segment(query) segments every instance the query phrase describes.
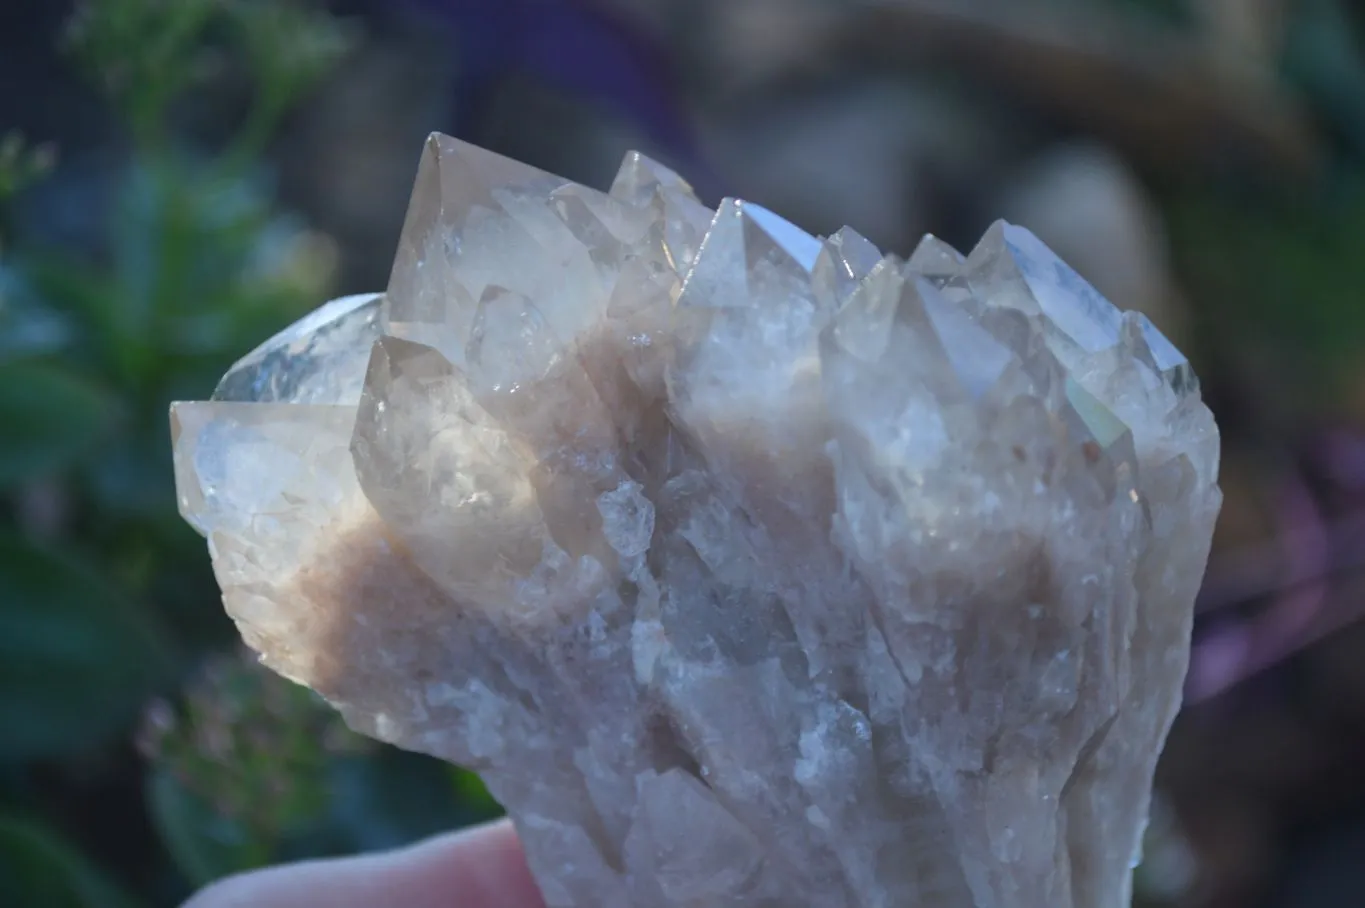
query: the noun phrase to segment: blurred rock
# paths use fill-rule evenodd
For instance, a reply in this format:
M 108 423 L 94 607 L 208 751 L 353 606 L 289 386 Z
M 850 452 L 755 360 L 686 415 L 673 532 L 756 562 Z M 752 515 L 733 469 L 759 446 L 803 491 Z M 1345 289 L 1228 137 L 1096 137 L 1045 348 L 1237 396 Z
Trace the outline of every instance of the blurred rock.
M 642 0 L 596 0 L 671 46 L 677 62 L 693 88 L 718 97 L 752 90 L 766 82 L 787 77 L 793 72 L 819 69 L 831 62 L 828 41 L 857 16 L 847 0 Z
M 830 62 L 827 44 L 830 36 L 853 18 L 847 3 L 816 0 L 746 0 L 742 2 L 712 1 L 710 60 L 720 88 L 733 91 L 784 75 L 827 67 Z
M 966 174 L 993 171 L 1006 146 L 974 108 L 954 103 L 943 95 L 906 83 L 857 83 L 797 97 L 765 99 L 711 116 L 703 125 L 703 149 L 730 182 L 725 191 L 771 207 L 812 232 L 829 234 L 848 224 L 886 250 L 908 256 L 924 231 L 944 232 L 932 222 L 941 185 L 959 183 Z
M 1006 185 L 1001 194 L 998 215 L 1029 228 L 1119 306 L 1145 312 L 1176 344 L 1183 345 L 1187 337 L 1187 312 L 1176 288 L 1160 213 L 1127 163 L 1116 153 L 1101 145 L 1084 144 L 1055 147 L 1026 164 Z

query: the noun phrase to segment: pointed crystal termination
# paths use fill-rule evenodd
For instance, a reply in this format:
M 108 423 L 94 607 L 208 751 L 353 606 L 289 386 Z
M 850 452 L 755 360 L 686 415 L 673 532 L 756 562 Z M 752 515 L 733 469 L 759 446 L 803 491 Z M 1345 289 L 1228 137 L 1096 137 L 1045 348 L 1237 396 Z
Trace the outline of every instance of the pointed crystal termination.
M 1218 432 L 1186 360 L 1145 317 L 1119 312 L 1024 229 L 997 223 L 966 257 L 930 236 L 907 262 L 882 254 L 850 229 L 820 240 L 747 201 L 706 209 L 677 174 L 633 154 L 606 195 L 438 135 L 428 141 L 388 293 L 332 302 L 241 360 L 210 401 L 173 406 L 176 472 L 183 515 L 206 537 L 228 613 L 270 667 L 323 693 L 360 731 L 476 769 L 515 819 L 548 904 L 557 908 L 869 908 L 1119 908 L 1127 905 L 1157 757 L 1179 703 L 1193 607 L 1218 507 Z
M 238 361 L 220 381 L 212 397 L 214 401 L 278 402 L 353 405 L 359 400 L 369 348 L 385 331 L 384 297 L 381 293 L 343 297 L 325 304 Z

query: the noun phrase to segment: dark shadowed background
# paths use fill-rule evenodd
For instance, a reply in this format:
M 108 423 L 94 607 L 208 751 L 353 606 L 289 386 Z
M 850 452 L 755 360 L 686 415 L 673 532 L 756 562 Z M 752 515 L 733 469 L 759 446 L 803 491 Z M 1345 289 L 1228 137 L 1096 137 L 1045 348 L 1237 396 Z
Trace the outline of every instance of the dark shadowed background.
M 684 171 L 707 201 L 743 195 L 823 234 L 847 223 L 902 255 L 928 230 L 966 249 L 997 216 L 1029 226 L 1119 305 L 1144 310 L 1193 358 L 1224 432 L 1226 502 L 1201 603 L 1186 705 L 1164 758 L 1146 862 L 1139 870 L 1141 905 L 1211 908 L 1342 908 L 1365 904 L 1365 544 L 1365 5 L 1349 0 L 352 0 L 325 5 L 292 0 L 0 1 L 0 905 L 91 908 L 173 905 L 202 881 L 269 861 L 387 847 L 498 811 L 472 776 L 355 738 L 307 693 L 258 670 L 235 649 L 200 540 L 176 517 L 166 411 L 169 399 L 203 397 L 234 358 L 327 297 L 384 288 L 423 137 L 438 129 L 593 185 L 606 186 L 626 149 L 638 148 Z

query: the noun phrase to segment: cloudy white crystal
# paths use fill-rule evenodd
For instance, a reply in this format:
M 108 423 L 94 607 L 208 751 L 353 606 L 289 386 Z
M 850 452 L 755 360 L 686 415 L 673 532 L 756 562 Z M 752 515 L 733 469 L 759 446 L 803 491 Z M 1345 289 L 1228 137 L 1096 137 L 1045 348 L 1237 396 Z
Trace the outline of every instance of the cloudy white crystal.
M 240 361 L 211 401 L 174 404 L 177 480 L 184 516 L 207 537 L 228 612 L 268 665 L 326 695 L 359 730 L 476 769 L 516 821 L 548 903 L 556 908 L 842 908 L 1117 908 L 1126 904 L 1157 756 L 1179 702 L 1193 606 L 1218 506 L 1216 429 L 1185 358 L 1143 317 L 1119 312 L 1024 229 L 997 223 L 966 258 L 931 236 L 903 263 L 847 229 L 822 241 L 754 204 L 728 199 L 712 213 L 671 170 L 633 153 L 605 195 L 439 135 L 427 143 L 388 293 L 333 302 Z

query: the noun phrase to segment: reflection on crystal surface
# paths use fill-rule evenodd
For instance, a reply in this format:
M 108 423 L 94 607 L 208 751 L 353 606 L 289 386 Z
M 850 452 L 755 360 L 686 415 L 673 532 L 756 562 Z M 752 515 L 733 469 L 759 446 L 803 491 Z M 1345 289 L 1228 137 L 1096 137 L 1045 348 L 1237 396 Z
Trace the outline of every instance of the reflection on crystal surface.
M 974 291 L 1002 305 L 1045 316 L 1045 325 L 1051 337 L 1064 339 L 1064 346 L 1053 352 L 1066 360 L 1070 347 L 1091 353 L 1106 349 L 1118 343 L 1121 317 L 1118 309 L 1024 228 L 998 222 L 991 227 L 965 263 L 964 270 Z
M 214 391 L 213 400 L 295 403 L 300 404 L 354 404 L 360 396 L 360 378 L 370 345 L 385 332 L 384 297 L 381 293 L 343 297 L 326 304 L 255 349 L 229 369 Z
M 821 250 L 820 241 L 807 234 L 799 228 L 765 208 L 750 204 L 747 209 L 750 218 L 790 256 L 806 271 L 811 271 Z
M 1143 316 L 1121 313 L 1024 229 L 996 223 L 967 258 L 930 236 L 903 262 L 847 228 L 823 240 L 740 199 L 706 209 L 677 174 L 639 154 L 629 154 L 607 195 L 440 135 L 427 143 L 387 294 L 335 301 L 242 359 L 209 402 L 176 404 L 172 414 L 181 513 L 206 537 L 230 616 L 271 667 L 322 692 L 363 732 L 476 768 L 515 820 L 549 906 L 792 908 L 932 905 L 936 908 L 1125 907 L 1157 757 L 1179 702 L 1193 605 L 1218 507 L 1218 434 L 1187 361 Z
M 829 310 L 837 309 L 855 290 L 882 260 L 881 252 L 867 240 L 850 228 L 845 227 L 824 241 L 811 270 L 811 284 L 822 308 Z
M 1160 331 L 1144 313 L 1127 311 L 1124 315 L 1125 325 L 1133 325 L 1135 329 L 1131 333 L 1141 337 L 1141 345 L 1135 339 L 1129 344 L 1133 355 L 1144 360 L 1159 372 L 1163 379 L 1179 397 L 1198 390 L 1198 381 L 1187 358 Z
M 961 272 L 965 259 L 957 250 L 933 235 L 925 235 L 908 260 L 909 268 L 932 282 L 940 285 L 955 277 Z
M 684 179 L 672 170 L 640 153 L 633 151 L 627 154 L 609 191 L 610 195 L 623 201 L 641 207 L 650 204 L 659 193 L 696 200 L 692 188 Z

